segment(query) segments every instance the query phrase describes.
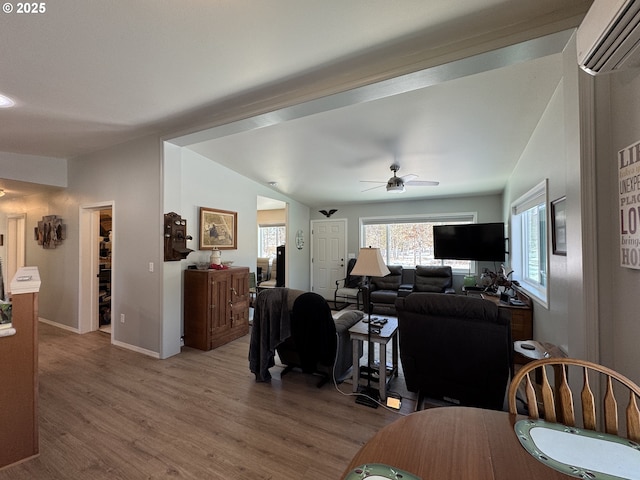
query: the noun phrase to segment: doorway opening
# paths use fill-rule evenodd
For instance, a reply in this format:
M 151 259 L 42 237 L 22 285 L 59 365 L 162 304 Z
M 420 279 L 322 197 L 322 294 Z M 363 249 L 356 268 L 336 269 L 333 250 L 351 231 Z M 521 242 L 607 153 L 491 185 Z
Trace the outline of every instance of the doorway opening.
M 79 295 L 79 329 L 81 333 L 99 330 L 109 334 L 113 337 L 113 326 L 111 316 L 113 300 L 113 271 L 115 248 L 113 229 L 114 210 L 113 203 L 106 203 L 80 207 L 80 272 Z
M 111 334 L 112 327 L 111 320 L 111 283 L 112 261 L 112 210 L 109 208 L 99 210 L 99 232 L 98 267 L 98 327 L 100 331 Z
M 16 215 L 9 215 L 7 222 L 7 249 L 6 253 L 7 257 L 4 272 L 4 289 L 3 294 L 8 294 L 10 282 L 14 276 L 18 269 L 25 266 L 26 234 L 26 215 L 22 214 Z
M 263 283 L 275 287 L 283 287 L 287 284 L 286 240 L 288 236 L 288 203 L 266 197 L 257 196 L 257 226 L 258 230 L 257 247 L 257 255 L 260 260 L 256 268 L 256 276 L 258 284 Z

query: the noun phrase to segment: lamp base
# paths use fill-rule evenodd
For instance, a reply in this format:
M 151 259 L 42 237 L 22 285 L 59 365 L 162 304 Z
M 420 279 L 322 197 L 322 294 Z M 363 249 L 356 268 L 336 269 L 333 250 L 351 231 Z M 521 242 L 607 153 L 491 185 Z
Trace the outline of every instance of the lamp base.
M 373 408 L 378 408 L 379 393 L 378 390 L 368 387 L 360 387 L 358 391 L 358 395 L 356 398 L 356 403 L 367 406 Z

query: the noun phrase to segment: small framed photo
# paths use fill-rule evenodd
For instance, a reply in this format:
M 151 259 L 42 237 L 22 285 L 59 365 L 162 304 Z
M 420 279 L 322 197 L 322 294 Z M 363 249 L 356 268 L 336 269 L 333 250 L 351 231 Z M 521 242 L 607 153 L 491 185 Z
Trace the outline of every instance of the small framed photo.
M 200 207 L 199 238 L 199 250 L 228 249 L 237 249 L 237 212 Z
M 552 237 L 552 251 L 554 255 L 561 255 L 566 256 L 567 252 L 566 212 L 566 197 L 562 197 L 550 203 L 551 205 Z

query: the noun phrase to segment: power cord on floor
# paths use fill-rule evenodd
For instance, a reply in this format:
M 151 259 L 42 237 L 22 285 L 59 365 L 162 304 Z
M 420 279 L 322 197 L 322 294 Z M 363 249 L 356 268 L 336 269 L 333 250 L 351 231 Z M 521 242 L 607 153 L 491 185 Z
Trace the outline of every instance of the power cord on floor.
M 381 406 L 387 410 L 405 417 L 406 413 L 402 412 L 398 409 L 390 408 L 386 404 L 381 402 L 377 399 L 365 394 L 361 392 L 344 392 L 339 388 L 338 383 L 335 376 L 335 370 L 337 363 L 338 353 L 338 349 L 337 347 L 332 368 L 332 378 L 334 387 L 338 392 L 344 396 L 354 397 L 363 396 L 367 398 Z M 401 400 L 403 398 L 395 392 L 389 392 L 390 395 L 393 395 Z M 339 342 L 339 335 L 336 331 L 336 341 Z M 354 378 L 353 381 L 356 382 L 360 380 Z M 339 343 L 335 344 L 339 346 Z

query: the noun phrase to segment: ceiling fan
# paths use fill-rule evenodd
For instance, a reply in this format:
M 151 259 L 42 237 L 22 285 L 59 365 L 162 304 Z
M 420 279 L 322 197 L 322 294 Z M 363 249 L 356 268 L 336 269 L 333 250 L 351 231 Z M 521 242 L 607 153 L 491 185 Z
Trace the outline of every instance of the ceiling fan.
M 364 183 L 379 183 L 380 185 L 363 190 L 363 192 L 382 187 L 386 182 L 386 188 L 387 192 L 396 193 L 401 193 L 405 191 L 405 186 L 436 186 L 440 183 L 436 181 L 428 181 L 414 180 L 419 176 L 414 174 L 410 174 L 399 177 L 396 174 L 400 167 L 398 164 L 392 164 L 389 169 L 393 172 L 393 176 L 387 181 L 360 181 Z

